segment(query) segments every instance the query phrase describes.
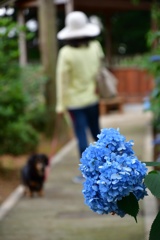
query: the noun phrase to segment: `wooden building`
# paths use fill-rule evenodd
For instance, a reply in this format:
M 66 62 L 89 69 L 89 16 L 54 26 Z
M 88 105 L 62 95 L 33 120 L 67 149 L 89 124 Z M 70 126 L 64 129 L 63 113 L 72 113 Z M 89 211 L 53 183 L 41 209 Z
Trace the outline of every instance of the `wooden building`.
M 58 10 L 59 9 L 60 9 L 67 13 L 73 10 L 79 10 L 92 14 L 92 13 L 103 14 L 105 17 L 105 24 L 107 31 L 107 37 L 105 41 L 106 56 L 109 63 L 110 64 L 111 63 L 112 53 L 112 43 L 111 30 L 112 26 L 111 25 L 111 21 L 112 15 L 116 12 L 122 12 L 132 10 L 139 10 L 150 11 L 152 4 L 156 1 L 154 0 L 140 0 L 139 4 L 134 4 L 132 0 L 94 0 L 90 1 L 82 0 L 56 0 L 54 1 Z M 2 5 L 0 6 L 13 5 L 13 3 L 15 7 L 19 9 L 19 15 L 21 15 L 20 19 L 22 19 L 19 21 L 25 21 L 22 18 L 21 10 L 27 8 L 39 7 L 41 0 L 2 0 L 0 4 Z M 154 30 L 156 27 L 156 23 L 153 20 L 150 27 Z
M 88 0 L 90 1 L 82 0 L 56 0 L 54 1 L 57 11 L 61 10 L 67 13 L 74 10 L 80 10 L 85 12 L 89 14 L 103 14 L 105 17 L 105 24 L 107 31 L 107 37 L 105 40 L 106 57 L 109 64 L 111 63 L 112 55 L 112 40 L 111 31 L 112 33 L 111 18 L 115 12 L 123 12 L 131 10 L 139 10 L 150 11 L 153 3 L 157 0 L 140 0 L 138 4 L 134 4 L 132 0 Z M 124 97 L 126 102 L 137 102 L 142 101 L 143 97 L 148 94 L 151 90 L 153 86 L 152 79 L 147 81 L 146 78 L 149 78 L 145 71 L 138 71 L 138 74 L 136 69 L 132 70 L 132 74 L 127 75 L 128 69 L 123 69 L 121 72 L 120 69 L 112 69 L 114 74 L 118 77 L 119 82 L 118 87 L 119 94 Z M 50 20 L 54 18 L 52 18 L 53 11 L 47 11 L 47 6 L 49 9 L 49 0 L 1 0 L 0 3 L 1 6 L 15 6 L 18 10 L 18 20 L 20 24 L 24 23 L 23 9 L 27 8 L 31 8 L 36 7 L 40 13 L 39 16 L 40 27 L 42 31 L 46 31 L 44 22 L 50 25 Z M 51 55 L 48 61 L 47 57 L 47 53 L 51 52 L 46 49 L 47 44 L 55 42 L 56 32 L 54 32 L 54 37 L 47 31 L 44 37 L 44 34 L 40 34 L 41 50 L 42 62 L 45 66 L 50 65 L 49 61 L 56 61 L 54 55 L 54 59 Z M 27 61 L 25 37 L 22 33 L 19 46 L 21 54 L 20 59 L 21 65 L 26 65 Z M 157 28 L 155 20 L 151 20 L 151 27 L 153 31 Z M 52 23 L 52 27 L 56 26 Z M 48 39 L 49 34 L 51 39 Z

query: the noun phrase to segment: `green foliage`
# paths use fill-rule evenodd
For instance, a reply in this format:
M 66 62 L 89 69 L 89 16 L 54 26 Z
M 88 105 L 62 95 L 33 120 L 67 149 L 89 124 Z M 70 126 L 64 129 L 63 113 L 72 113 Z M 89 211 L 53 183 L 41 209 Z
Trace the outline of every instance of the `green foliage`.
M 45 96 L 44 98 L 45 92 L 45 84 L 47 80 L 47 78 L 44 74 L 41 65 L 36 64 L 32 65 L 31 64 L 26 66 L 21 69 L 20 77 L 23 84 L 23 90 L 26 97 L 27 104 L 28 108 L 27 110 L 34 110 L 41 105 L 42 106 L 44 105 L 45 101 Z
M 8 68 L 8 66 L 7 64 L 18 58 L 18 43 L 17 39 L 19 31 L 19 29 L 16 23 L 12 21 L 12 18 L 8 17 L 4 17 L 6 18 L 0 18 L 0 51 L 0 69 L 1 74 L 7 73 L 6 72 L 6 68 Z
M 147 45 L 150 47 L 153 43 L 153 42 L 159 38 L 160 36 L 160 31 L 158 30 L 154 32 L 152 31 L 148 31 L 147 36 Z
M 120 66 L 130 67 L 128 66 L 136 67 L 144 69 L 147 69 L 150 74 L 154 77 L 155 81 L 155 86 L 153 90 L 150 94 L 150 102 L 151 104 L 150 109 L 153 113 L 153 117 L 152 124 L 154 131 L 159 132 L 160 132 L 160 62 L 158 61 L 151 62 L 149 57 L 156 55 L 160 52 L 160 47 L 159 43 L 160 39 L 160 31 L 158 28 L 157 31 L 148 31 L 146 40 L 147 42 L 148 49 L 151 49 L 149 52 L 142 55 L 138 55 L 132 58 L 127 58 L 121 61 Z M 152 8 L 152 17 L 157 23 L 159 27 L 160 25 L 160 14 L 159 9 L 155 3 Z M 153 44 L 154 44 L 157 43 L 156 47 L 152 48 Z
M 142 162 L 146 164 L 146 166 L 160 166 L 160 163 L 158 162 Z
M 155 86 L 153 90 L 150 95 L 150 99 L 151 105 L 150 109 L 153 113 L 153 120 L 152 124 L 155 131 L 158 132 L 160 131 L 160 94 L 160 63 L 159 61 L 155 62 L 157 61 L 150 63 L 152 62 L 148 61 L 148 66 L 146 63 L 146 69 L 152 74 L 155 79 Z M 158 31 L 154 33 L 150 33 L 150 39 L 149 41 L 151 45 L 155 40 L 159 41 L 160 33 L 160 31 Z M 160 52 L 160 48 L 157 44 L 156 50 L 155 48 L 154 51 L 150 53 L 151 56 L 156 55 L 157 55 L 158 52 Z
M 45 91 L 45 86 L 47 81 L 47 77 L 44 75 L 43 70 L 41 66 L 37 64 L 33 64 L 35 65 L 29 65 L 21 69 L 21 73 L 20 75 L 21 81 L 23 84 L 23 93 L 25 97 L 26 103 L 26 109 L 25 109 L 27 121 L 36 129 L 41 132 L 45 130 L 46 124 L 46 112 Z
M 146 186 L 151 192 L 155 197 L 160 198 L 160 172 L 155 170 L 153 171 L 149 171 L 144 180 L 144 183 Z M 160 230 L 159 226 L 160 222 L 160 213 L 159 211 L 151 226 L 149 237 L 149 240 L 155 240 L 159 239 L 160 234 Z M 143 162 L 148 166 L 159 166 L 160 168 L 160 163 L 158 162 Z
M 38 143 L 38 135 L 36 131 L 22 118 L 23 119 L 18 119 L 17 123 L 16 121 L 8 123 L 6 129 L 4 139 L 1 139 L 1 145 L 0 154 L 9 153 L 14 155 L 18 155 L 33 152 Z
M 122 67 L 130 67 L 134 68 L 132 67 L 139 69 L 148 69 L 149 67 L 149 61 L 150 53 L 144 53 L 146 54 L 142 54 L 140 55 L 138 54 L 132 57 L 124 57 L 124 59 L 123 59 L 119 62 L 119 66 Z M 151 73 L 151 70 L 150 71 Z
M 154 129 L 156 132 L 160 132 L 160 77 L 159 77 L 155 79 L 155 87 L 152 92 L 150 96 L 151 106 L 151 108 L 150 108 L 153 113 L 153 125 Z M 159 68 L 160 70 L 160 65 Z
M 134 217 L 136 222 L 137 222 L 137 217 L 139 210 L 139 205 L 137 200 L 135 196 L 133 195 L 135 194 L 130 193 L 130 195 L 122 198 L 123 199 L 117 202 L 118 207 L 126 213 Z
M 22 71 L 18 64 L 18 40 L 17 38 L 20 31 L 24 30 L 26 29 L 22 27 L 21 29 L 13 22 L 11 18 L 0 18 L 0 83 L 0 141 L 1 143 L 0 154 L 8 153 L 16 155 L 34 151 L 38 143 L 38 134 L 37 132 L 30 123 L 28 115 L 31 111 L 36 113 L 36 109 L 38 108 L 40 104 L 38 100 L 34 100 L 33 96 L 37 95 L 33 93 L 34 90 L 39 91 L 39 87 L 35 86 L 30 92 L 27 87 L 28 85 L 24 84 L 25 80 L 27 81 L 27 73 L 22 76 Z M 37 69 L 34 68 L 34 76 L 32 73 L 32 82 L 34 82 L 35 74 L 36 76 Z
M 117 203 L 118 207 L 128 214 L 135 218 L 135 219 L 137 223 L 137 215 L 139 211 L 139 205 L 137 200 L 135 196 L 131 193 L 130 194 L 130 195 L 126 197 L 123 197 L 122 200 L 118 201 Z M 146 186 L 151 192 L 155 197 L 160 198 L 160 172 L 153 170 L 155 171 L 150 171 L 146 176 L 144 180 L 144 183 Z M 159 226 L 160 220 L 160 213 L 159 211 L 151 226 L 149 237 L 149 240 L 158 240 L 160 235 L 160 230 Z M 156 162 L 143 162 L 148 166 L 160 166 L 160 163 Z
M 149 173 L 145 178 L 144 182 L 147 187 L 151 192 L 152 194 L 158 198 L 160 198 L 160 173 L 157 171 L 153 171 Z
M 158 1 L 156 1 L 152 4 L 152 8 L 151 12 L 152 18 L 157 21 L 158 27 L 160 24 L 160 18 L 159 5 Z
M 160 229 L 159 225 L 160 221 L 160 213 L 159 211 L 155 219 L 152 224 L 150 232 L 149 240 L 158 240 L 160 235 Z
M 15 80 L 7 79 L 3 78 L 2 80 L 0 77 L 0 89 L 1 93 L 0 98 L 0 141 L 1 143 L 0 154 L 10 153 L 15 154 L 22 154 L 29 151 L 34 150 L 37 145 L 38 141 L 38 136 L 34 129 L 27 122 L 26 118 L 22 118 L 22 116 L 25 116 L 25 111 L 26 103 L 25 98 L 23 94 L 22 85 L 19 79 L 13 79 Z

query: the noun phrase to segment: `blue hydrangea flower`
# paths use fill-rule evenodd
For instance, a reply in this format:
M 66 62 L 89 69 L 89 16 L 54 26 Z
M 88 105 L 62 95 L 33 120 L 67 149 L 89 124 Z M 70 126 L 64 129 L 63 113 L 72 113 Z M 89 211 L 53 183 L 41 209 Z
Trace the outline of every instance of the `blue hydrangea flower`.
M 133 192 L 138 201 L 143 198 L 147 194 L 145 184 L 144 186 L 143 180 L 147 173 L 147 169 L 145 164 L 139 161 L 134 152 L 132 148 L 133 144 L 133 141 L 126 141 L 126 138 L 120 134 L 119 130 L 111 128 L 109 129 L 102 129 L 100 134 L 98 136 L 98 141 L 91 145 L 83 152 L 81 160 L 80 169 L 85 179 L 83 186 L 83 192 L 86 204 L 95 212 L 102 214 L 115 213 L 123 217 L 126 213 L 119 209 L 117 205 L 117 201 L 128 195 Z

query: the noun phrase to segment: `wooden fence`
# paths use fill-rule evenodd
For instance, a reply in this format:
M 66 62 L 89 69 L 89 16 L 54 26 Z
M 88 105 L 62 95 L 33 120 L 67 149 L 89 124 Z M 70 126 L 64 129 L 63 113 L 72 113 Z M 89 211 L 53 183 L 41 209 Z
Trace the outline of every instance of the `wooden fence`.
M 154 80 L 152 76 L 148 74 L 149 73 L 145 70 L 134 68 L 114 68 L 110 70 L 112 71 L 112 73 L 117 77 L 118 81 L 118 92 L 120 97 L 121 95 L 124 99 L 124 102 L 129 103 L 136 103 L 143 102 L 143 98 L 149 95 L 152 90 L 154 86 Z

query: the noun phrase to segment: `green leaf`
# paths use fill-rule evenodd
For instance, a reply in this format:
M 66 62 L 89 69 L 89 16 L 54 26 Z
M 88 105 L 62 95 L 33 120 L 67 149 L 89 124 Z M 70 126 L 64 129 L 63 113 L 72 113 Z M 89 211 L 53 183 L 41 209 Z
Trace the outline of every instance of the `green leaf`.
M 158 240 L 160 237 L 160 226 L 159 228 L 160 222 L 160 211 L 159 211 L 155 219 L 152 224 L 149 237 L 149 240 Z
M 160 168 L 160 162 L 141 162 L 144 163 L 147 165 L 145 166 L 159 166 Z
M 137 217 L 136 219 L 139 209 L 139 205 L 137 200 L 134 194 L 132 193 L 129 194 L 131 195 L 122 198 L 122 200 L 118 201 L 117 202 L 118 207 L 125 212 L 125 213 L 130 215 L 134 217 L 136 222 L 137 222 Z
M 149 172 L 147 173 L 149 174 L 158 174 L 158 171 L 154 170 Z
M 158 198 L 160 198 L 160 173 L 157 171 L 158 172 L 154 171 L 153 172 L 149 172 L 151 173 L 147 175 L 144 180 L 144 183 L 151 192 L 152 194 Z

